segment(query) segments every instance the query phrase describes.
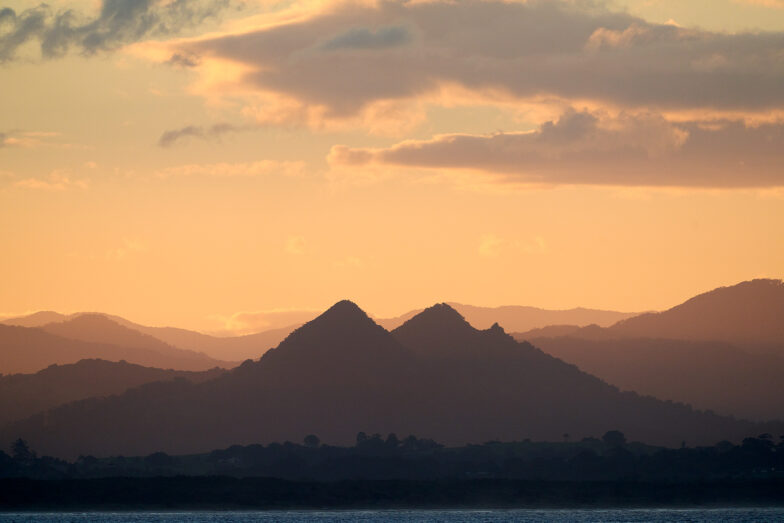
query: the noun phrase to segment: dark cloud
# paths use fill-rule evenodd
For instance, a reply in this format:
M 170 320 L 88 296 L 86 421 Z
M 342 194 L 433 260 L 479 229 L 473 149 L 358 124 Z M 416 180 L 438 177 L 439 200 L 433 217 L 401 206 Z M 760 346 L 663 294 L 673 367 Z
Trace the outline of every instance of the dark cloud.
M 468 169 L 506 175 L 502 178 L 507 182 L 635 186 L 756 187 L 784 187 L 784 124 L 764 124 L 751 127 L 737 121 L 672 123 L 657 115 L 644 114 L 609 117 L 582 112 L 569 111 L 557 121 L 545 123 L 533 132 L 484 135 L 454 134 L 423 141 L 406 141 L 386 149 L 354 149 L 342 146 L 333 147 L 330 157 L 331 164 L 357 167 L 378 164 L 425 168 Z
M 322 46 L 323 49 L 331 50 L 342 49 L 381 49 L 403 45 L 411 41 L 411 35 L 405 27 L 394 27 L 382 27 L 375 31 L 365 28 L 355 28 L 347 31 L 331 39 Z
M 198 66 L 200 63 L 198 56 L 178 53 L 174 53 L 166 63 L 166 64 L 181 67 L 190 68 Z
M 7 135 L 6 133 L 2 132 L 0 132 L 0 148 L 2 148 L 6 146 L 5 142 Z
M 31 42 L 38 42 L 42 57 L 49 59 L 62 56 L 72 49 L 87 55 L 116 48 L 122 45 L 152 37 L 163 37 L 177 33 L 185 28 L 197 25 L 209 18 L 214 17 L 229 6 L 232 0 L 174 0 L 170 2 L 162 0 L 103 0 L 97 17 L 89 18 L 71 9 L 55 10 L 46 4 L 16 12 L 9 8 L 0 9 L 0 62 L 6 62 L 17 58 L 20 47 Z
M 158 146 L 166 148 L 172 146 L 182 139 L 191 137 L 206 140 L 219 140 L 225 134 L 238 132 L 246 128 L 225 123 L 221 123 L 206 127 L 191 125 L 176 129 L 165 131 L 160 137 L 158 141 Z
M 635 109 L 677 110 L 703 108 L 731 111 L 763 111 L 784 106 L 784 33 L 723 34 L 651 23 L 624 13 L 612 12 L 601 2 L 578 2 L 563 0 L 531 0 L 527 2 L 453 0 L 425 2 L 381 1 L 375 4 L 347 3 L 300 21 L 182 45 L 180 52 L 208 55 L 247 65 L 254 71 L 243 76 L 246 87 L 296 98 L 304 104 L 326 107 L 329 115 L 340 117 L 354 115 L 375 101 L 411 98 L 441 89 L 447 85 L 525 99 L 550 98 L 589 100 Z M 406 27 L 407 45 L 390 45 L 403 40 L 389 28 Z M 354 52 L 359 47 L 369 52 Z

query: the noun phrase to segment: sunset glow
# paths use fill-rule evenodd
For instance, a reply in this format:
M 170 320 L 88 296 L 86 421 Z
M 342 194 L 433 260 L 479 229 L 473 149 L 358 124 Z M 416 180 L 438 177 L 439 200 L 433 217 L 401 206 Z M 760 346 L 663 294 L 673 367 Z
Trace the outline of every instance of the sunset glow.
M 0 316 L 13 317 L 40 310 L 108 312 L 148 325 L 174 325 L 209 332 L 244 333 L 269 327 L 268 318 L 277 315 L 294 324 L 346 297 L 376 316 L 389 317 L 444 301 L 486 306 L 526 305 L 562 310 L 578 306 L 633 312 L 669 308 L 700 292 L 750 279 L 784 277 L 784 3 L 774 0 L 632 0 L 331 1 L 198 0 L 186 11 L 165 0 L 138 2 L 139 8 L 109 12 L 113 2 L 54 0 L 45 8 L 23 0 L 7 0 L 0 7 L 0 269 L 6 277 L 0 291 Z

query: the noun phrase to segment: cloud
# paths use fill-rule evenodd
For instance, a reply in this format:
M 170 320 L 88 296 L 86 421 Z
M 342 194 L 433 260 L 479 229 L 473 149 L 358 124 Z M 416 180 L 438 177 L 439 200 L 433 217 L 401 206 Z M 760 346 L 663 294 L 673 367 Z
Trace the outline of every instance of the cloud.
M 467 170 L 504 175 L 496 178 L 501 183 L 651 186 L 727 187 L 761 187 L 784 186 L 784 124 L 761 124 L 753 127 L 739 121 L 691 122 L 673 123 L 658 115 L 648 113 L 611 115 L 569 110 L 559 120 L 544 123 L 535 131 L 485 135 L 455 134 L 437 136 L 429 140 L 409 140 L 381 149 L 333 147 L 328 158 L 330 164 L 338 168 L 352 168 L 360 172 L 368 166 L 396 166 L 447 170 Z
M 738 3 L 757 5 L 767 7 L 780 9 L 784 9 L 784 0 L 735 0 L 737 4 Z
M 34 131 L 10 130 L 12 131 L 0 132 L 0 148 L 5 147 L 19 147 L 30 148 L 43 145 L 65 148 L 70 148 L 75 146 L 73 144 L 59 143 L 51 141 L 60 136 L 60 132 Z
M 300 255 L 305 253 L 306 249 L 306 244 L 304 236 L 289 236 L 285 242 L 284 249 L 287 253 L 295 255 Z
M 482 235 L 478 249 L 479 255 L 483 257 L 498 257 L 501 249 L 505 243 L 505 239 L 493 234 Z
M 158 141 L 158 146 L 166 148 L 170 147 L 183 139 L 191 137 L 206 140 L 220 140 L 225 134 L 238 132 L 246 129 L 245 127 L 241 127 L 226 123 L 220 123 L 207 127 L 190 125 L 177 129 L 165 131 L 160 137 Z
M 765 113 L 771 109 L 784 110 L 784 32 L 727 34 L 653 23 L 609 9 L 604 3 L 560 0 L 513 2 L 503 0 L 398 2 L 380 0 L 376 2 L 335 2 L 306 16 L 278 17 L 249 32 L 170 43 L 170 52 L 200 58 L 202 65 L 195 67 L 207 77 L 220 77 L 218 64 L 230 64 L 238 72 L 231 84 L 201 81 L 202 93 L 208 96 L 245 96 L 250 106 L 257 96 L 291 106 L 290 118 L 302 120 L 302 112 L 317 113 L 323 121 L 356 117 L 379 103 L 424 100 L 449 105 L 452 90 L 468 91 L 490 103 L 547 99 L 667 113 L 688 110 Z
M 200 62 L 197 56 L 195 56 L 177 53 L 174 53 L 165 63 L 169 65 L 182 67 L 186 68 L 190 68 L 198 66 Z
M 328 50 L 349 49 L 381 49 L 403 45 L 411 41 L 411 35 L 405 27 L 393 27 L 383 27 L 374 31 L 367 28 L 357 28 L 351 29 L 331 39 L 322 45 L 322 49 Z
M 333 267 L 340 269 L 361 269 L 365 267 L 365 260 L 361 258 L 354 256 L 347 256 L 333 262 Z
M 300 176 L 304 171 L 304 162 L 294 161 L 281 161 L 263 160 L 255 162 L 234 163 L 200 164 L 191 164 L 167 168 L 157 171 L 157 175 L 162 178 L 180 176 L 202 176 L 225 177 L 252 177 L 276 175 L 283 176 Z
M 15 182 L 14 186 L 21 188 L 33 190 L 54 191 L 63 191 L 71 189 L 79 189 L 83 190 L 88 188 L 88 184 L 87 180 L 75 179 L 66 171 L 60 170 L 54 170 L 46 179 L 32 178 L 23 179 Z
M 97 16 L 90 18 L 72 9 L 56 10 L 45 3 L 17 12 L 10 8 L 0 9 L 0 63 L 16 59 L 22 47 L 32 43 L 38 44 L 42 58 L 50 59 L 64 56 L 72 48 L 86 55 L 114 49 L 128 43 L 140 41 L 152 37 L 164 37 L 176 34 L 185 28 L 195 26 L 215 16 L 230 6 L 230 0 L 102 0 Z
M 223 327 L 218 334 L 229 335 L 242 335 L 260 332 L 266 330 L 288 327 L 302 324 L 315 318 L 321 312 L 304 310 L 274 309 L 259 311 L 244 311 L 235 313 L 230 316 L 214 315 L 211 319 L 219 321 Z
M 481 237 L 478 249 L 478 253 L 481 257 L 490 258 L 497 258 L 506 253 L 544 254 L 547 249 L 544 239 L 540 236 L 535 236 L 526 241 L 518 239 L 510 240 L 494 234 L 486 234 Z
M 121 246 L 111 249 L 106 252 L 106 259 L 116 261 L 123 261 L 133 254 L 143 253 L 147 251 L 147 246 L 138 240 L 124 238 Z

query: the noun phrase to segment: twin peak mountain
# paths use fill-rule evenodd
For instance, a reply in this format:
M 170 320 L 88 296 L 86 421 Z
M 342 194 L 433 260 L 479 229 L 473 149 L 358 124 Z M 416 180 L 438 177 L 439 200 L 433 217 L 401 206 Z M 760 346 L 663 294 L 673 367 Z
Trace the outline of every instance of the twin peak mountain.
M 83 455 L 141 455 L 159 451 L 175 454 L 207 451 L 239 444 L 297 441 L 311 433 L 332 444 L 351 444 L 358 432 L 405 435 L 412 434 L 453 445 L 491 441 L 560 440 L 567 432 L 573 439 L 601 435 L 610 430 L 620 430 L 633 440 L 677 446 L 686 438 L 689 444 L 711 444 L 784 428 L 737 420 L 620 390 L 524 342 L 517 342 L 496 325 L 486 330 L 476 330 L 451 306 L 442 303 L 428 308 L 391 332 L 381 327 L 351 301 L 342 301 L 292 333 L 274 349 L 214 379 L 200 383 L 181 381 L 144 385 L 115 396 L 85 400 L 48 411 L 0 429 L 0 440 L 21 437 L 42 453 L 64 457 Z

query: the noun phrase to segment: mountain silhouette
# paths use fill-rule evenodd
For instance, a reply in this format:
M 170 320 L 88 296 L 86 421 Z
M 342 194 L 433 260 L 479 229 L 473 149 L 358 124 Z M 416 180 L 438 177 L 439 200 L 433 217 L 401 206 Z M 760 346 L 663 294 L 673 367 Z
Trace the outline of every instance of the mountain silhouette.
M 151 336 L 123 326 L 104 315 L 95 313 L 85 313 L 61 322 L 50 323 L 39 328 L 45 331 L 66 338 L 87 342 L 111 344 L 121 346 L 152 350 L 163 353 L 175 351 L 179 354 L 183 352 Z
M 551 310 L 527 306 L 516 306 L 482 307 L 451 302 L 448 305 L 459 313 L 472 325 L 477 328 L 486 329 L 497 323 L 512 332 L 520 332 L 556 324 L 572 324 L 580 326 L 594 324 L 609 326 L 623 319 L 635 316 L 638 313 L 629 313 L 581 308 L 562 310 Z M 391 330 L 398 327 L 423 311 L 423 309 L 417 309 L 396 317 L 375 320 L 382 326 Z
M 754 420 L 784 419 L 784 404 L 781 400 L 784 395 L 784 358 L 774 354 L 749 353 L 727 343 L 699 341 L 641 338 L 590 340 L 571 337 L 529 338 L 531 342 L 547 353 L 563 360 L 620 388 L 663 399 L 687 403 L 697 408 L 711 410 L 719 414 Z
M 89 318 L 83 323 L 77 323 L 76 327 L 67 325 L 51 329 L 61 332 L 63 336 L 42 329 L 0 325 L 0 372 L 8 374 L 19 373 L 33 373 L 55 364 L 74 363 L 83 359 L 102 359 L 110 361 L 125 360 L 129 362 L 150 367 L 197 371 L 207 370 L 216 367 L 230 367 L 236 364 L 213 359 L 198 353 L 177 349 L 153 340 L 141 339 L 142 347 L 123 344 L 132 342 L 135 336 L 118 329 L 119 336 L 115 339 L 107 335 L 116 328 L 125 329 L 118 325 L 94 332 L 84 328 L 88 324 L 92 323 L 94 319 Z M 107 342 L 85 341 L 85 339 L 105 339 Z M 100 325 L 104 326 L 104 320 L 99 320 Z M 76 340 L 65 336 L 76 336 Z
M 0 321 L 0 324 L 23 327 L 39 327 L 51 323 L 64 321 L 70 318 L 70 316 L 51 311 L 40 311 L 25 316 L 10 318 Z
M 618 322 L 608 329 L 614 337 L 642 337 L 727 342 L 746 348 L 761 349 L 784 346 L 784 281 L 769 279 L 758 279 L 727 287 L 722 287 L 699 295 L 677 306 L 662 312 L 644 314 Z
M 784 419 L 784 405 L 779 399 L 784 391 L 780 377 L 784 368 L 784 284 L 778 280 L 753 280 L 701 294 L 664 312 L 645 314 L 622 321 L 608 328 L 596 326 L 552 326 L 516 334 L 515 339 L 530 341 L 548 353 L 562 359 L 623 389 L 687 403 L 724 414 L 758 420 L 775 418 Z
M 269 349 L 278 345 L 283 339 L 300 325 L 295 325 L 265 330 L 258 333 L 236 336 L 215 336 L 181 328 L 148 326 L 133 322 L 117 315 L 92 312 L 80 312 L 66 315 L 50 311 L 42 311 L 25 316 L 7 319 L 0 322 L 5 325 L 31 327 L 53 327 L 50 324 L 67 322 L 83 316 L 102 316 L 124 327 L 152 337 L 166 344 L 180 349 L 203 353 L 215 359 L 231 362 L 258 358 Z M 51 329 L 54 333 L 58 328 Z
M 125 362 L 112 362 L 96 359 L 85 359 L 73 364 L 53 365 L 34 374 L 14 374 L 0 377 L 0 425 L 19 420 L 59 405 L 88 398 L 118 394 L 132 388 L 148 383 L 182 378 L 192 382 L 201 382 L 213 379 L 225 372 L 222 368 L 199 372 L 167 370 L 145 367 Z
M 23 437 L 40 452 L 67 457 L 89 454 L 100 455 L 197 452 L 231 445 L 303 439 L 306 434 L 317 434 L 325 443 L 352 443 L 357 432 L 415 434 L 453 445 L 491 440 L 560 439 L 566 431 L 576 438 L 600 435 L 611 429 L 621 430 L 631 439 L 666 445 L 710 443 L 780 430 L 781 426 L 756 424 L 698 412 L 688 407 L 623 392 L 525 343 L 518 343 L 498 326 L 482 331 L 470 327 L 456 311 L 443 304 L 430 308 L 389 334 L 353 303 L 342 301 L 299 329 L 257 361 L 249 361 L 217 378 L 197 385 L 183 380 L 146 384 L 114 397 L 89 399 L 62 406 L 0 429 L 0 441 Z
M 275 347 L 302 323 L 267 329 L 256 333 L 233 336 L 217 336 L 175 327 L 158 327 L 142 325 L 116 315 L 102 313 L 80 312 L 66 315 L 50 311 L 41 311 L 30 315 L 2 320 L 0 324 L 30 327 L 41 327 L 54 323 L 66 322 L 81 316 L 101 315 L 120 325 L 155 338 L 176 348 L 204 353 L 213 358 L 226 361 L 241 361 L 247 359 L 256 359 L 269 349 Z M 449 306 L 461 313 L 471 324 L 480 328 L 486 328 L 495 323 L 502 325 L 508 330 L 518 332 L 555 323 L 572 323 L 582 326 L 594 323 L 606 326 L 635 314 L 580 308 L 565 310 L 551 310 L 521 306 L 479 307 L 450 302 Z M 417 309 L 393 318 L 373 318 L 375 322 L 389 330 L 396 328 L 420 313 L 424 309 Z M 293 318 L 313 314 L 306 311 L 293 311 L 286 316 Z

